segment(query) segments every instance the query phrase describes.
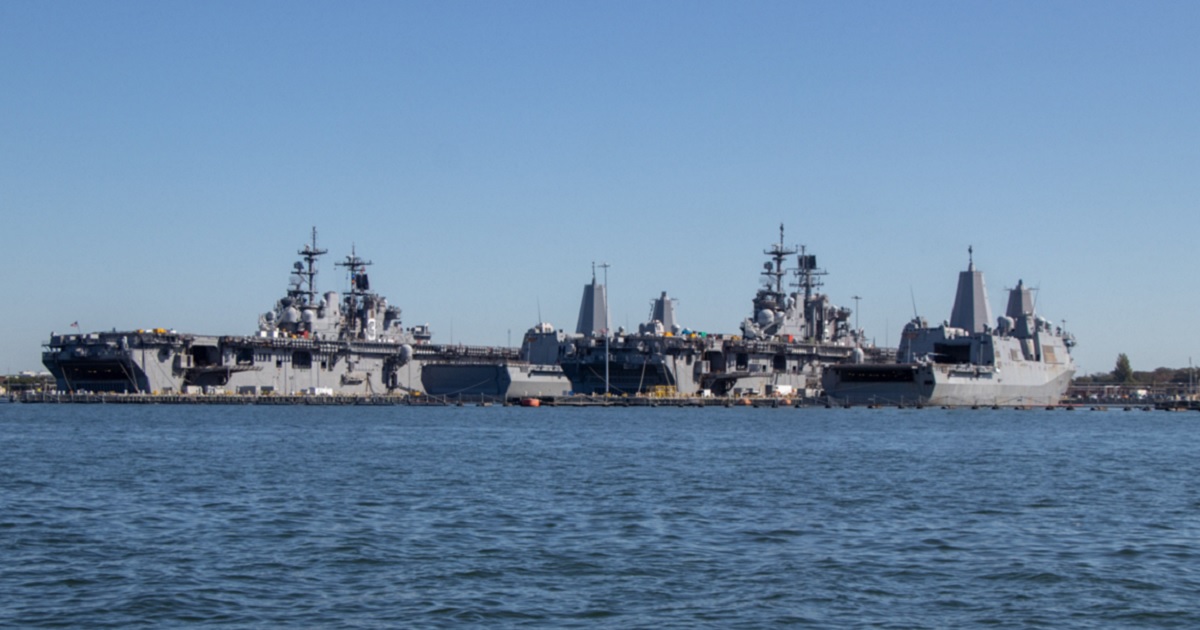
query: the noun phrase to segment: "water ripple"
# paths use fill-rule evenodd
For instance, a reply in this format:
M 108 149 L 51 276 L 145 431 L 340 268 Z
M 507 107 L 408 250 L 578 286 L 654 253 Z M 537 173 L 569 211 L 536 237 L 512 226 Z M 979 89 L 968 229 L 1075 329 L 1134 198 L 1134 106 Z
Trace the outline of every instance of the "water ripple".
M 1078 413 L 848 410 L 654 409 L 606 410 L 438 409 L 150 408 L 8 405 L 0 413 L 0 553 L 0 627 L 220 626 L 225 627 L 571 627 L 758 628 L 777 625 L 829 628 L 1052 627 L 1200 627 L 1193 605 L 1200 593 L 1200 491 L 1195 489 L 1200 428 L 1180 417 Z

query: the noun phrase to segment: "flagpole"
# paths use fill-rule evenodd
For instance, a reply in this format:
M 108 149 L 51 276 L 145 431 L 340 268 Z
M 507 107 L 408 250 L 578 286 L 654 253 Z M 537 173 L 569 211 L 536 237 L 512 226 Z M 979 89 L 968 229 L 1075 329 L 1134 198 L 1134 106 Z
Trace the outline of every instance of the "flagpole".
M 610 380 L 609 376 L 610 364 L 610 345 L 609 338 L 611 332 L 609 328 L 609 316 L 608 297 L 607 293 L 608 285 L 607 273 L 610 266 L 606 261 L 600 265 L 604 271 L 604 299 L 605 307 L 604 322 L 605 344 L 605 395 L 607 398 L 610 394 Z

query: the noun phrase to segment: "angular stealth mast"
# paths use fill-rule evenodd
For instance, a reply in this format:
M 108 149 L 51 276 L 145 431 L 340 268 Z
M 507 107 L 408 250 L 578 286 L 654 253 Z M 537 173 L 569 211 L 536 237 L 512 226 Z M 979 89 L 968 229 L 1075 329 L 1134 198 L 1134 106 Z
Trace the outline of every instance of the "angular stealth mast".
M 585 285 L 581 302 L 576 333 L 590 337 L 608 331 L 607 303 L 606 286 L 597 282 L 595 271 L 595 263 L 593 263 L 593 277 L 590 285 Z
M 675 300 L 669 297 L 666 291 L 662 291 L 660 297 L 652 301 L 652 305 L 650 317 L 651 322 L 660 322 L 665 330 L 674 332 L 677 326 L 674 304 Z
M 966 330 L 972 333 L 982 333 L 991 320 L 991 314 L 982 272 L 975 270 L 973 263 L 973 247 L 968 247 L 969 263 L 968 270 L 960 272 L 955 300 L 950 321 L 950 326 Z
M 1023 285 L 1023 281 L 1019 280 L 1017 285 L 1014 289 L 1010 290 L 1009 299 L 1005 315 L 1015 320 L 1023 316 L 1035 313 L 1034 309 L 1031 290 Z

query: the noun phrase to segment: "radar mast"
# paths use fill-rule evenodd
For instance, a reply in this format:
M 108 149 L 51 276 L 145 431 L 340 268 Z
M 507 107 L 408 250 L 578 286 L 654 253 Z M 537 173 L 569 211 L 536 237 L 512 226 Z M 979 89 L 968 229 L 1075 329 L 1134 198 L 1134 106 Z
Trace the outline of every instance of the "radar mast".
M 352 244 L 352 251 L 350 255 L 347 255 L 345 261 L 334 263 L 338 266 L 347 268 L 350 278 L 350 292 L 352 296 L 357 296 L 366 294 L 370 288 L 366 267 L 374 263 L 359 257 L 356 253 L 355 248 Z
M 765 277 L 763 281 L 766 289 L 773 292 L 778 296 L 783 296 L 783 278 L 786 274 L 783 267 L 785 259 L 789 256 L 798 252 L 794 247 L 784 246 L 784 224 L 780 223 L 780 241 L 762 252 L 772 260 L 764 264 L 764 270 L 761 275 Z
M 315 278 L 318 272 L 316 262 L 319 257 L 327 253 L 328 250 L 317 248 L 317 231 L 314 225 L 311 236 L 311 242 L 297 252 L 303 259 L 304 263 L 297 262 L 293 269 L 294 280 L 292 289 L 288 291 L 289 297 L 298 298 L 301 304 L 316 304 L 316 289 Z
M 801 245 L 798 260 L 798 266 L 794 271 L 799 280 L 793 285 L 804 290 L 805 304 L 812 300 L 815 289 L 824 285 L 820 277 L 829 274 L 824 270 L 817 267 L 816 255 L 806 255 L 806 247 Z

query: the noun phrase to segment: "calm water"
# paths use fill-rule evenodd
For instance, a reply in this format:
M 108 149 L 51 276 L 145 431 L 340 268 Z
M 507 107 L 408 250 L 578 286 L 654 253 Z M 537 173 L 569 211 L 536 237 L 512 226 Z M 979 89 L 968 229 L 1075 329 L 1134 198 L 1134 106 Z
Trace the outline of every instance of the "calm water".
M 1200 627 L 1200 414 L 1153 412 L 781 409 L 268 408 L 0 405 L 0 627 L 224 626 L 355 627 L 768 627 Z

